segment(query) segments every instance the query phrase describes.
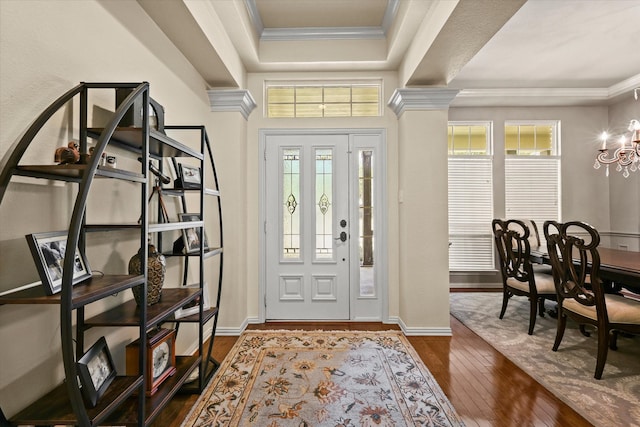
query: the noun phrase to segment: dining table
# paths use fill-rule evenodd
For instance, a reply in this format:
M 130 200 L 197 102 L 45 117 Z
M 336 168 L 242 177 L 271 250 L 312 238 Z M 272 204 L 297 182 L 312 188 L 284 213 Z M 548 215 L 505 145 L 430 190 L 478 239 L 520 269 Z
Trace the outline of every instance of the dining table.
M 612 284 L 613 290 L 618 290 L 622 288 L 626 288 L 632 292 L 640 294 L 640 252 L 602 247 L 598 247 L 598 251 L 600 258 L 600 277 L 603 282 Z M 530 256 L 532 261 L 541 264 L 551 264 L 546 245 L 545 246 L 531 247 Z

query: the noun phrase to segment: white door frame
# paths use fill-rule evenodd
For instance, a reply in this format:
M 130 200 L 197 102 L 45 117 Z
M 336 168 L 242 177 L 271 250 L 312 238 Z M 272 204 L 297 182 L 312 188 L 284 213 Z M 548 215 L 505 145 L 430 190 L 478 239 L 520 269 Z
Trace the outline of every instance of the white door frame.
M 266 233 L 266 140 L 268 136 L 277 135 L 331 135 L 336 134 L 349 135 L 350 140 L 356 135 L 374 135 L 380 138 L 376 175 L 380 177 L 376 184 L 376 209 L 375 214 L 379 220 L 376 224 L 376 278 L 379 282 L 379 294 L 380 312 L 375 316 L 361 316 L 357 307 L 359 302 L 354 292 L 350 292 L 350 320 L 357 321 L 375 321 L 388 322 L 388 289 L 387 216 L 387 203 L 386 196 L 387 192 L 386 167 L 386 129 L 302 129 L 288 128 L 286 129 L 259 129 L 259 136 L 259 225 L 259 274 L 258 305 L 258 322 L 264 323 L 266 318 L 266 241 L 265 237 Z M 353 291 L 354 281 L 350 279 L 351 285 Z M 357 262 L 351 264 L 357 267 Z

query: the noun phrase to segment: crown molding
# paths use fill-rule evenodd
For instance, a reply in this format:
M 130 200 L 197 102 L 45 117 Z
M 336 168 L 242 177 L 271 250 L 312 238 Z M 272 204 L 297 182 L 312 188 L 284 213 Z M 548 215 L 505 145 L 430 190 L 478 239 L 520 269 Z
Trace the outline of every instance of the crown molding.
M 393 110 L 397 117 L 400 117 L 405 110 L 437 110 L 448 109 L 451 102 L 459 92 L 459 89 L 437 88 L 399 88 L 394 91 L 387 105 Z
M 461 89 L 452 106 L 519 106 L 544 105 L 548 106 L 561 105 L 593 105 L 606 104 L 640 87 L 640 73 L 610 87 L 600 88 L 485 88 Z
M 261 41 L 282 41 L 313 40 L 336 40 L 343 39 L 352 40 L 375 39 L 384 39 L 396 16 L 399 8 L 399 0 L 388 0 L 381 26 L 368 27 L 315 27 L 293 28 L 265 28 L 261 18 L 257 7 L 256 0 L 244 0 L 250 19 Z
M 346 39 L 351 40 L 355 39 L 359 40 L 364 39 L 381 39 L 385 37 L 384 30 L 380 27 L 305 27 L 303 28 L 265 28 L 262 32 L 261 37 L 261 41 L 283 41 L 314 40 L 329 40 Z
M 257 105 L 253 98 L 248 90 L 238 89 L 229 90 L 225 89 L 215 90 L 208 90 L 207 92 L 209 99 L 211 111 L 222 112 L 240 112 L 246 120 Z
M 616 84 L 608 88 L 609 96 L 612 98 L 617 96 L 622 95 L 635 89 L 640 87 L 640 74 L 639 74 Z

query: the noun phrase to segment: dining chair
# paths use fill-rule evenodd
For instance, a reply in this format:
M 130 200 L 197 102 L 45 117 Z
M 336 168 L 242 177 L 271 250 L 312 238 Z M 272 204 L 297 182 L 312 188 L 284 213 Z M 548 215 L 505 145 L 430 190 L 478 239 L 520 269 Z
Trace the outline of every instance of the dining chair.
M 499 319 L 503 318 L 506 311 L 509 299 L 514 296 L 525 296 L 529 298 L 530 304 L 528 335 L 532 335 L 535 326 L 537 314 L 544 317 L 544 301 L 548 299 L 555 300 L 556 293 L 551 271 L 542 271 L 535 268 L 530 259 L 531 246 L 529 241 L 531 234 L 530 228 L 521 220 L 513 219 L 508 220 L 494 219 L 492 225 L 495 243 L 499 258 L 503 287 L 503 301 Z
M 563 223 L 546 221 L 543 227 L 552 266 L 558 304 L 557 332 L 552 351 L 557 351 L 564 335 L 568 316 L 581 325 L 587 324 L 596 327 L 598 335 L 597 357 L 594 378 L 601 379 L 609 348 L 617 350 L 617 332 L 625 332 L 633 334 L 640 334 L 640 302 L 619 295 L 607 293 L 599 277 L 600 259 L 598 248 L 600 237 L 596 229 L 584 222 L 574 221 Z

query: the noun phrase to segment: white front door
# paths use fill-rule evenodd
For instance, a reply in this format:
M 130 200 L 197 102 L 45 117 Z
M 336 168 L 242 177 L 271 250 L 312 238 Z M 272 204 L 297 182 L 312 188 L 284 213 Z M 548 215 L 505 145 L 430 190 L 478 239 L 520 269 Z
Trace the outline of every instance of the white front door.
M 265 141 L 266 170 L 265 201 L 266 214 L 265 229 L 266 233 L 265 246 L 266 251 L 265 288 L 266 319 L 294 320 L 349 319 L 350 297 L 349 276 L 350 272 L 349 163 L 349 135 L 333 134 L 292 134 L 288 135 L 267 135 Z

